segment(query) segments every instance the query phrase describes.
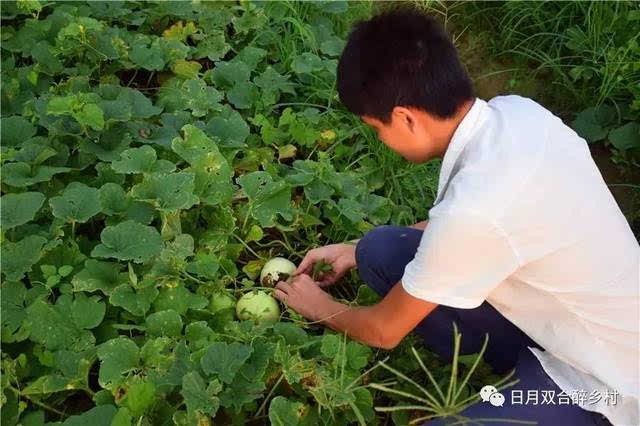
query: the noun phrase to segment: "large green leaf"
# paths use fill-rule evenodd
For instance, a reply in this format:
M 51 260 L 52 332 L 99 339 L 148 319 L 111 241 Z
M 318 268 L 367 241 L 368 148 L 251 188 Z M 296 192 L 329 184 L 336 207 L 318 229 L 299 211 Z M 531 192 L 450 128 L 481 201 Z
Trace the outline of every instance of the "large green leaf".
M 33 220 L 37 211 L 41 208 L 45 198 L 44 194 L 37 192 L 26 192 L 18 194 L 6 194 L 0 198 L 0 225 L 5 231 Z
M 122 284 L 113 290 L 108 301 L 114 306 L 121 307 L 128 312 L 137 316 L 143 316 L 150 308 L 152 303 L 158 295 L 158 290 L 152 286 L 139 289 L 134 289 L 128 284 Z
M 76 306 L 70 295 L 61 295 L 53 306 L 41 299 L 35 302 L 26 309 L 31 333 L 30 338 L 51 350 L 62 349 L 70 349 L 83 350 L 92 346 L 95 341 L 93 334 L 84 328 L 100 322 L 105 313 L 103 304 L 102 309 L 92 314 L 89 320 L 82 320 L 80 316 L 87 313 L 87 303 L 82 303 Z M 80 320 L 78 324 L 75 319 Z M 96 301 L 95 305 L 100 306 Z
M 101 211 L 101 205 L 99 197 L 99 190 L 88 186 L 79 182 L 71 182 L 64 190 L 61 196 L 52 197 L 49 201 L 53 215 L 68 222 L 75 222 L 84 223 Z
M 185 315 L 189 309 L 202 309 L 208 305 L 208 299 L 202 296 L 195 294 L 187 289 L 184 285 L 179 285 L 177 286 L 168 286 L 161 289 L 153 304 L 155 311 L 161 311 L 171 309 L 181 315 Z
M 106 262 L 93 259 L 89 259 L 85 261 L 84 268 L 73 277 L 72 282 L 75 291 L 82 291 L 91 292 L 100 291 L 109 296 L 117 286 L 128 281 L 128 273 L 121 272 L 122 266 L 114 262 Z
M 612 144 L 618 149 L 623 151 L 628 149 L 635 148 L 640 149 L 640 123 L 636 122 L 630 122 L 613 130 L 609 133 L 608 137 Z
M 168 212 L 173 212 L 183 209 L 188 209 L 199 202 L 199 198 L 194 194 L 195 188 L 195 174 L 187 172 L 177 172 L 179 173 L 163 174 L 157 173 L 145 176 L 144 180 L 139 184 L 132 187 L 131 194 L 135 199 L 152 203 L 155 208 L 161 211 Z
M 233 172 L 226 159 L 220 152 L 213 140 L 207 137 L 202 130 L 191 125 L 182 127 L 184 138 L 175 138 L 172 143 L 173 150 L 191 165 L 190 169 L 195 175 L 195 192 L 203 203 L 210 205 L 216 205 L 230 201 L 233 189 L 231 179 Z
M 2 176 L 3 182 L 10 186 L 21 187 L 26 187 L 37 183 L 49 181 L 54 175 L 68 172 L 73 169 L 67 167 L 41 166 L 30 166 L 29 164 L 22 162 L 16 162 L 3 165 L 2 170 Z
M 589 143 L 595 142 L 603 139 L 607 136 L 608 128 L 613 122 L 616 114 L 615 109 L 607 105 L 601 105 L 601 106 L 589 108 L 579 113 L 571 124 L 575 131 Z
M 251 203 L 251 213 L 253 217 L 257 219 L 262 227 L 267 227 L 276 226 L 278 214 L 286 220 L 291 220 L 293 212 L 291 205 L 291 187 L 285 182 L 281 180 L 275 181 L 267 172 L 257 171 L 239 177 L 237 180 L 247 195 Z
M 235 343 L 228 344 L 224 342 L 214 342 L 207 349 L 201 360 L 201 365 L 204 372 L 209 375 L 216 375 L 225 383 L 231 383 L 238 371 L 251 355 L 253 349 L 250 345 Z
M 93 250 L 91 254 L 93 256 L 107 258 L 115 258 L 121 260 L 130 260 L 140 263 L 144 262 L 159 254 L 162 249 L 162 238 L 156 229 L 152 227 L 143 225 L 131 220 L 129 220 L 113 226 L 106 227 L 102 232 L 100 237 L 101 241 Z
M 62 426 L 84 426 L 88 425 L 95 426 L 112 426 L 112 421 L 116 415 L 117 409 L 112 405 L 99 405 L 80 415 L 71 416 L 65 420 Z
M 146 319 L 147 332 L 152 336 L 167 336 L 172 337 L 179 336 L 182 330 L 183 324 L 180 314 L 173 310 L 170 309 L 150 314 Z
M 121 153 L 121 159 L 112 163 L 111 166 L 116 172 L 125 174 L 138 173 L 169 173 L 175 170 L 175 164 L 166 160 L 158 160 L 155 149 L 147 145 L 141 147 L 128 149 Z
M 33 136 L 36 132 L 36 127 L 26 119 L 20 116 L 13 116 L 9 117 L 2 117 L 0 120 L 0 137 L 3 147 L 13 147 L 19 145 Z
M 156 388 L 154 384 L 147 380 L 135 380 L 129 387 L 125 396 L 120 403 L 124 406 L 127 407 L 132 415 L 137 418 L 143 415 L 153 404 L 157 396 Z
M 110 340 L 101 345 L 98 349 L 98 356 L 101 361 L 98 380 L 101 386 L 108 388 L 118 384 L 123 380 L 122 375 L 132 371 L 139 367 L 140 363 L 139 347 L 131 340 L 124 337 Z
M 8 280 L 21 280 L 25 273 L 31 271 L 32 266 L 39 260 L 43 253 L 42 250 L 47 240 L 40 236 L 34 235 L 30 235 L 15 243 L 8 241 L 3 242 L 1 247 L 2 253 L 0 257 L 0 268 L 2 272 Z
M 181 392 L 187 407 L 188 414 L 193 418 L 199 418 L 199 416 L 214 416 L 220 405 L 219 399 L 216 395 L 221 391 L 222 387 L 219 381 L 213 380 L 207 385 L 202 377 L 197 372 L 193 371 L 184 375 L 182 379 L 182 388 Z
M 2 333 L 2 342 L 11 342 L 10 336 L 14 334 L 20 327 L 26 318 L 25 305 L 25 301 L 27 294 L 27 290 L 22 282 L 15 282 L 10 281 L 1 283 L 0 290 L 0 303 L 2 315 L 1 317 Z

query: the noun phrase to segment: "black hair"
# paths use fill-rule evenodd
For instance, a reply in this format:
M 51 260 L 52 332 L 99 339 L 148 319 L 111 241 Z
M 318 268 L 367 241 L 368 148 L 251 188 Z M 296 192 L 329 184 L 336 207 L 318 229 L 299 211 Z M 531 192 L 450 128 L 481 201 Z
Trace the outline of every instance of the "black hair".
M 451 118 L 464 102 L 474 98 L 473 85 L 458 57 L 455 46 L 440 24 L 432 17 L 414 7 L 402 6 L 382 13 L 366 21 L 358 22 L 351 32 L 338 64 L 337 73 L 337 86 L 341 102 L 354 114 L 376 118 L 386 124 L 390 122 L 392 109 L 396 106 L 415 107 L 441 118 Z

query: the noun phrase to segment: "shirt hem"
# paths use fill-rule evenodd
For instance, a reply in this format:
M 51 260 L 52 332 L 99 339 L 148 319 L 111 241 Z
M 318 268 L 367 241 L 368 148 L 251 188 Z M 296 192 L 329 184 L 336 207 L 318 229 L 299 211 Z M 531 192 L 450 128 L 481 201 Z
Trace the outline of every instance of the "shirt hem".
M 429 292 L 420 291 L 415 287 L 401 280 L 404 290 L 412 296 L 429 302 L 457 308 L 468 309 L 472 309 L 481 305 L 484 300 L 479 301 L 471 299 L 451 296 Z

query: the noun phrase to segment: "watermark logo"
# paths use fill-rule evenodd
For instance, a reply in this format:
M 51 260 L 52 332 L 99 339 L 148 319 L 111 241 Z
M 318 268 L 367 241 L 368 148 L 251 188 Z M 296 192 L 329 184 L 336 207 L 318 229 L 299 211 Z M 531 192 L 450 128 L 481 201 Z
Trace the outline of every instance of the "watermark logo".
M 531 389 L 527 390 L 519 389 L 512 389 L 506 395 L 510 397 L 510 405 L 567 405 L 574 404 L 582 406 L 587 405 L 592 405 L 600 402 L 606 405 L 616 405 L 618 402 L 619 392 L 615 390 L 593 390 L 589 392 L 584 390 L 575 390 L 568 393 L 563 391 L 557 393 L 553 390 L 543 390 Z M 499 392 L 495 386 L 490 385 L 486 385 L 481 388 L 479 394 L 483 402 L 487 402 L 496 407 L 502 407 L 505 403 L 506 399 L 505 394 Z
M 492 405 L 496 407 L 502 407 L 505 401 L 504 395 L 497 391 L 497 387 L 490 385 L 486 385 L 479 391 L 480 395 L 483 402 L 488 402 Z

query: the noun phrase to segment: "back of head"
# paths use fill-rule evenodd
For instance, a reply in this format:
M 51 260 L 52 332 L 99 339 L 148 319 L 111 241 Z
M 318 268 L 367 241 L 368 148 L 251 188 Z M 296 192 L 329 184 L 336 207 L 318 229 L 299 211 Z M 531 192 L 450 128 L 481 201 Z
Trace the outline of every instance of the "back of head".
M 413 107 L 418 108 L 440 118 L 451 118 L 463 103 L 473 98 L 473 86 L 458 57 L 456 49 L 446 32 L 434 18 L 413 7 L 403 6 L 383 13 L 368 20 L 357 23 L 350 34 L 337 68 L 337 85 L 341 101 L 354 114 L 376 118 L 385 123 L 389 122 L 391 112 L 395 106 Z

